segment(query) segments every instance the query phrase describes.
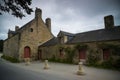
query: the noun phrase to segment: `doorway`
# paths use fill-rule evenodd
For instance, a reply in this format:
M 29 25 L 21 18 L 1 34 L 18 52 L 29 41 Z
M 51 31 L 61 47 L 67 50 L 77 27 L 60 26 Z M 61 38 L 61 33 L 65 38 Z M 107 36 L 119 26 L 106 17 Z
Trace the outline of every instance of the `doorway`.
M 24 58 L 30 58 L 30 53 L 31 55 L 30 51 L 31 53 L 30 47 L 26 46 L 24 49 Z

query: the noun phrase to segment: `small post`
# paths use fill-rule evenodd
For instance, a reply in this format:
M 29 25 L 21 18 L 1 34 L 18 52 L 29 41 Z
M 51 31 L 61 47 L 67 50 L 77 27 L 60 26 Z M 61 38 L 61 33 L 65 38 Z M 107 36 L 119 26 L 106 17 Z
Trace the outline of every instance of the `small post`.
M 30 58 L 25 58 L 25 65 L 30 65 Z
M 48 64 L 48 60 L 45 60 L 45 64 L 44 69 L 49 69 L 50 68 Z
M 78 71 L 77 70 L 77 75 L 84 75 L 85 74 L 82 67 L 83 62 L 79 62 Z

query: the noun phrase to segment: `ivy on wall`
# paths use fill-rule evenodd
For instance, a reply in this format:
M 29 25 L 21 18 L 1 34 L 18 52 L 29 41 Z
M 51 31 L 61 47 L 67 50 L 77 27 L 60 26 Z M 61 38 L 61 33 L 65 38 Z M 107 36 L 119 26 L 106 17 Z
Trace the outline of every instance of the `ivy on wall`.
M 73 48 L 67 47 L 66 49 L 65 47 L 66 56 L 66 60 L 68 63 L 72 63 L 73 61 L 73 60 L 75 53 L 75 49 Z
M 103 43 L 102 44 L 98 44 L 98 47 L 101 49 L 110 49 L 112 53 L 112 55 L 115 55 L 120 56 L 120 45 L 107 44 Z
M 81 50 L 86 49 L 87 50 L 88 49 L 88 45 L 84 44 L 80 43 L 82 44 L 78 43 L 80 44 L 76 44 L 74 48 L 78 50 Z

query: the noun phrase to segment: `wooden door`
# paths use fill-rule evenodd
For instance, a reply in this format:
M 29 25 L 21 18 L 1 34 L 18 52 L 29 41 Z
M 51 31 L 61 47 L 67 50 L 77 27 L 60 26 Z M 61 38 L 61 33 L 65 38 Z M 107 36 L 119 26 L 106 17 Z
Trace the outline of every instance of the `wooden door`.
M 110 50 L 108 49 L 103 49 L 103 58 L 104 60 L 108 60 L 110 56 Z
M 38 53 L 38 60 L 42 60 L 42 50 L 39 50 Z
M 30 46 L 29 48 L 28 46 L 24 48 L 24 58 L 30 58 Z
M 79 59 L 86 59 L 86 50 L 80 50 L 79 53 Z

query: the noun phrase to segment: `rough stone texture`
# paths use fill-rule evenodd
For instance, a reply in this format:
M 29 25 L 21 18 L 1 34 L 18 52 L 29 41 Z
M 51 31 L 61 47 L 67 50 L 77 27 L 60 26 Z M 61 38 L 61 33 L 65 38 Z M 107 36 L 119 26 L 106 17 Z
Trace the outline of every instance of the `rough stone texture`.
M 26 24 L 20 29 L 19 28 L 18 32 L 20 36 L 19 37 L 17 33 L 16 35 L 9 38 L 5 40 L 4 45 L 4 54 L 15 57 L 13 55 L 19 54 L 19 60 L 23 61 L 24 59 L 24 49 L 26 46 L 30 47 L 31 59 L 32 60 L 33 60 L 37 59 L 38 53 L 38 46 L 43 43 L 47 41 L 53 37 L 52 33 L 49 30 L 43 21 L 41 17 L 42 11 L 41 11 L 37 8 L 35 15 L 35 18 Z
M 56 46 L 44 47 L 40 48 L 42 51 L 42 59 L 49 59 L 53 57 L 54 55 L 56 59 L 57 58 L 59 57 L 59 48 L 57 44 Z
M 119 41 L 115 40 L 117 41 L 107 41 L 97 42 L 93 42 L 83 43 L 87 45 L 88 45 L 88 50 L 86 52 L 86 59 L 81 59 L 82 62 L 86 63 L 87 58 L 88 59 L 87 55 L 90 54 L 91 54 L 91 50 L 95 52 L 96 51 L 98 51 L 98 53 L 100 57 L 101 61 L 100 59 L 100 62 L 103 61 L 103 53 L 102 48 L 101 50 L 98 46 L 98 44 L 103 44 L 101 43 L 116 45 L 120 45 L 120 41 L 118 40 Z M 60 50 L 59 52 L 60 48 L 60 45 L 59 44 L 57 45 L 52 46 L 46 47 L 48 46 L 44 47 L 40 47 L 38 48 L 42 50 L 42 59 L 51 59 L 54 55 L 56 59 L 60 59 Z M 74 51 L 76 52 L 72 54 L 74 54 L 73 63 L 77 64 L 79 61 L 79 56 L 78 51 Z M 77 44 L 72 44 L 70 45 L 63 45 L 64 48 L 68 47 L 75 48 L 73 47 Z M 116 58 L 118 58 L 114 55 L 111 56 Z M 64 56 L 65 58 L 66 56 L 66 52 Z
M 113 28 L 114 26 L 114 19 L 112 15 L 110 15 L 105 17 L 104 18 L 104 22 L 106 30 L 107 29 Z
M 19 54 L 18 51 L 19 53 L 18 47 L 19 49 L 19 34 L 18 34 L 14 36 L 9 39 L 5 40 L 4 43 L 4 49 L 3 47 L 4 51 L 3 49 L 5 55 L 9 56 L 13 57 L 12 56 L 16 58 L 18 58 Z

